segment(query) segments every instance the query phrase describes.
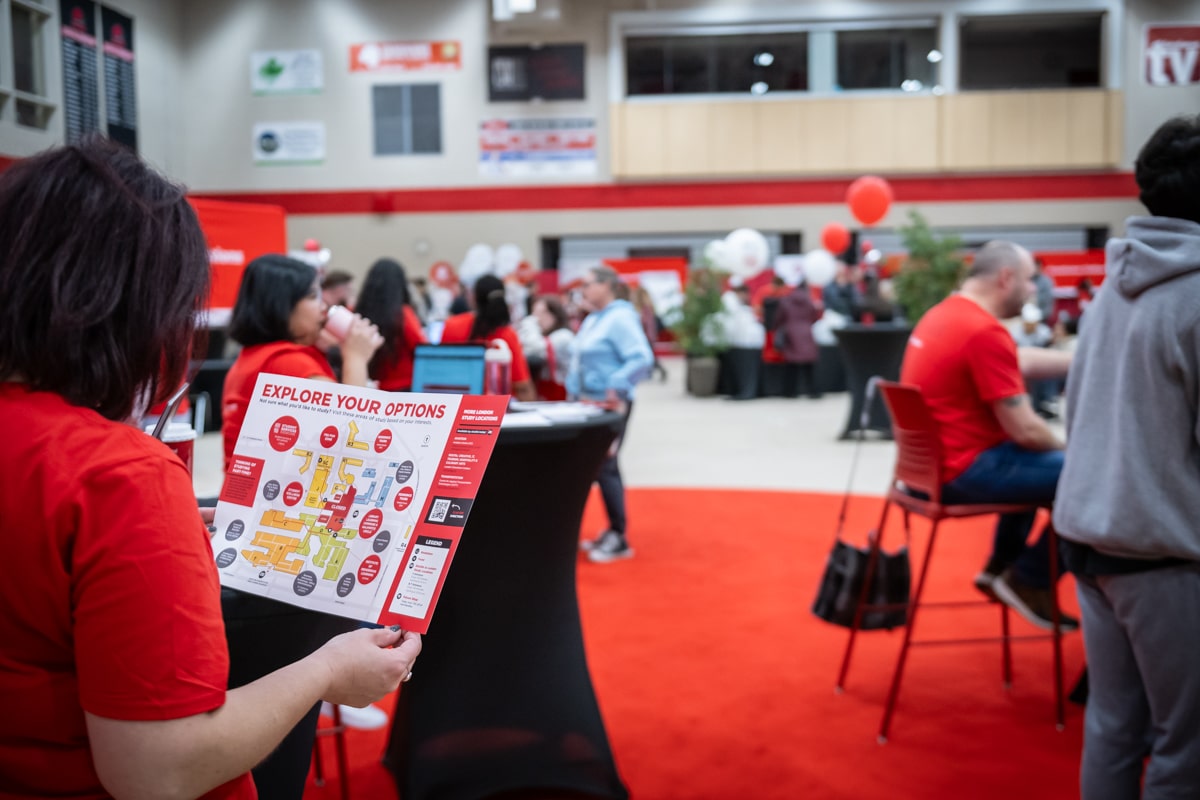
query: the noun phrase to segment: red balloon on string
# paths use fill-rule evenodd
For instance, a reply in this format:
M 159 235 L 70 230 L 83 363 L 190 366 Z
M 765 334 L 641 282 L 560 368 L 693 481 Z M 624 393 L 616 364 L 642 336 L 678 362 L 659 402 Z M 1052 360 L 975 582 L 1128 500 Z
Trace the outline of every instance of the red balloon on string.
M 835 222 L 830 222 L 823 227 L 821 234 L 821 241 L 824 248 L 835 256 L 844 252 L 850 244 L 850 232 L 845 226 Z
M 882 219 L 887 213 L 893 198 L 892 189 L 886 180 L 876 176 L 864 176 L 851 183 L 847 190 L 846 201 L 854 217 L 864 225 L 871 225 Z

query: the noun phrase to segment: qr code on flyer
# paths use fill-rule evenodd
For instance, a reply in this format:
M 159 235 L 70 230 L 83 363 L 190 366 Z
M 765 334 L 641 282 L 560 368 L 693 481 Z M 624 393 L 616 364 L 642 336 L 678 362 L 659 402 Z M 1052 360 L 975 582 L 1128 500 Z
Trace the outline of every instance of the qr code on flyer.
M 451 504 L 449 499 L 436 499 L 433 504 L 429 517 L 429 521 L 435 523 L 444 523 Z

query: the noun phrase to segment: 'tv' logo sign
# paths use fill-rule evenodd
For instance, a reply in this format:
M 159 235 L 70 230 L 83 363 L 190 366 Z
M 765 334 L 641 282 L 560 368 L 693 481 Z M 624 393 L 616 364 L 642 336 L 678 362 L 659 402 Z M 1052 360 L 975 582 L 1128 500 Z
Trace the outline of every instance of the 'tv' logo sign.
M 1146 79 L 1149 84 L 1157 86 L 1176 86 L 1200 83 L 1200 26 L 1170 25 L 1147 25 L 1145 47 Z

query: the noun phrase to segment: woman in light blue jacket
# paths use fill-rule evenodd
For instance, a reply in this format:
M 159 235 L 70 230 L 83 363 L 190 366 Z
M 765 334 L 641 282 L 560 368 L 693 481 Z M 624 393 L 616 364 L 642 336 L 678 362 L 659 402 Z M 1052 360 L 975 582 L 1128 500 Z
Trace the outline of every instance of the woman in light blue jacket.
M 576 336 L 566 385 L 569 398 L 604 402 L 623 414 L 620 432 L 601 467 L 597 477 L 610 526 L 595 539 L 582 542 L 581 546 L 593 562 L 602 563 L 633 556 L 626 538 L 627 525 L 624 489 L 616 458 L 633 403 L 635 385 L 648 375 L 653 365 L 653 354 L 637 312 L 628 301 L 617 299 L 618 275 L 610 267 L 598 266 L 589 270 L 581 286 L 584 304 L 590 312 L 583 322 Z

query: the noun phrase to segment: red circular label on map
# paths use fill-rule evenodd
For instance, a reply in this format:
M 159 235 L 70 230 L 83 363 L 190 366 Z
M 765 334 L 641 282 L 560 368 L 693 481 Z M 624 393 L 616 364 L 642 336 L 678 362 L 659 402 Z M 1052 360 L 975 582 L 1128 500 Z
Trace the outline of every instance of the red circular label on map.
M 378 576 L 381 566 L 381 561 L 379 557 L 375 555 L 371 555 L 365 559 L 358 569 L 357 574 L 358 581 L 362 584 L 369 584 Z
M 300 429 L 299 423 L 294 417 L 284 416 L 277 419 L 271 426 L 268 437 L 269 444 L 275 451 L 282 452 L 292 449 L 298 440 Z
M 394 507 L 396 511 L 403 511 L 411 504 L 414 494 L 412 487 L 403 487 L 398 491 L 394 501 Z
M 288 506 L 293 506 L 297 504 L 303 496 L 304 492 L 303 487 L 299 482 L 292 482 L 284 489 L 283 496 L 284 503 Z
M 377 436 L 374 442 L 374 450 L 378 453 L 382 453 L 388 449 L 392 441 L 392 432 L 388 429 L 383 429 Z
M 339 435 L 337 427 L 331 425 L 322 430 L 320 437 L 320 442 L 323 447 L 333 447 L 338 441 Z
M 382 524 L 383 518 L 383 514 L 381 510 L 373 508 L 364 515 L 359 525 L 359 532 L 362 537 L 368 539 L 375 535 L 379 530 Z

